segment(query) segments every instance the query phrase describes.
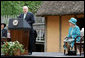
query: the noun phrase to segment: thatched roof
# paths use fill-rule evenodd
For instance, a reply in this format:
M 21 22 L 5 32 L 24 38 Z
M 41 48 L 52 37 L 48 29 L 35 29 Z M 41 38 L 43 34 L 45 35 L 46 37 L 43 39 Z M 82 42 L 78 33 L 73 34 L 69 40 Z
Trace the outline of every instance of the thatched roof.
M 36 14 L 38 16 L 52 15 L 59 15 L 72 14 L 79 14 L 83 13 L 84 15 L 84 1 L 44 1 L 41 6 L 38 10 Z

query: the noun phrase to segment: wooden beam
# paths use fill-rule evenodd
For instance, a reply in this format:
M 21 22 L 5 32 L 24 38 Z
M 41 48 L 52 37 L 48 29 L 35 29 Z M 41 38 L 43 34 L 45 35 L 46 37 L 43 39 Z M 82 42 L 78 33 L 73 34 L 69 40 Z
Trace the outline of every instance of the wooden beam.
M 59 30 L 60 28 L 59 33 L 60 31 L 59 36 L 59 51 L 61 51 L 61 16 L 58 17 L 60 17 L 59 22 Z

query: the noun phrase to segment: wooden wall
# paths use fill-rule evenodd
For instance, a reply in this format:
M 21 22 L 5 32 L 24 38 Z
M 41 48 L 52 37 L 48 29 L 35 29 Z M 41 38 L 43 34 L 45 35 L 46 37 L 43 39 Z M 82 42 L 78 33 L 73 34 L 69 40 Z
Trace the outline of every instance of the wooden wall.
M 47 35 L 47 52 L 58 52 L 59 50 L 59 16 L 48 16 L 47 19 L 47 25 L 46 23 L 47 27 L 47 31 L 46 29 Z

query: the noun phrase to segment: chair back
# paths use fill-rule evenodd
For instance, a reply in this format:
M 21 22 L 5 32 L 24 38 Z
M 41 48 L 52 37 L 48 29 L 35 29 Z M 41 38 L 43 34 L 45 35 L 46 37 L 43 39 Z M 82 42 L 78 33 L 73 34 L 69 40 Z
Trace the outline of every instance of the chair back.
M 83 36 L 84 36 L 84 28 L 82 28 L 81 32 L 80 30 L 80 35 Z
M 81 29 L 80 34 L 82 41 L 84 41 L 84 28 L 82 28 L 82 31 Z

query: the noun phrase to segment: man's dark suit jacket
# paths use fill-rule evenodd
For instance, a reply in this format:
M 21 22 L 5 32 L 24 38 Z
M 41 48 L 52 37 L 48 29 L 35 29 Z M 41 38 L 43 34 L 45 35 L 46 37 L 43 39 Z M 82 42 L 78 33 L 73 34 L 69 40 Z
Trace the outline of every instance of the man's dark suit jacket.
M 33 13 L 29 12 L 27 12 L 25 19 L 28 23 L 28 25 L 29 23 L 32 28 L 33 28 L 33 24 L 35 21 Z M 23 18 L 24 17 L 24 13 L 23 14 L 19 14 L 21 15 L 17 18 Z
M 2 31 L 2 37 L 7 37 L 7 31 L 8 30 L 4 29 L 0 31 Z

